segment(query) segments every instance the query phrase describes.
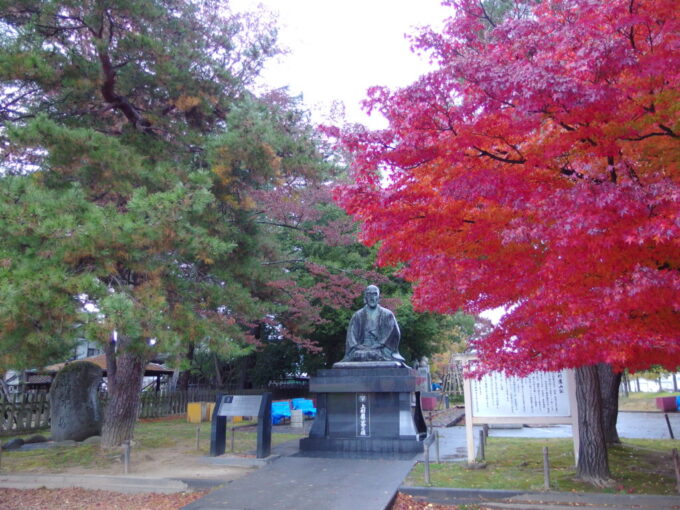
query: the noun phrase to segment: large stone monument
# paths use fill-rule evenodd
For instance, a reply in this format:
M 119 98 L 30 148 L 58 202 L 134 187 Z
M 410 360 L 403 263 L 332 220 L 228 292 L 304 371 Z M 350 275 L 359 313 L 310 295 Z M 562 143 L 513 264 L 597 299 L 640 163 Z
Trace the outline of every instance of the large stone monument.
M 84 361 L 76 361 L 68 364 L 58 372 L 51 386 L 49 395 L 50 401 L 51 435 L 54 441 L 69 440 L 81 441 L 91 436 L 100 435 L 102 420 L 102 411 L 97 392 L 102 380 L 102 368 L 92 363 Z
M 378 454 L 405 454 L 422 452 L 426 428 L 421 409 L 419 396 L 416 392 L 416 371 L 408 367 L 398 351 L 400 332 L 396 319 L 391 311 L 379 305 L 379 289 L 372 285 L 366 288 L 364 295 L 365 306 L 353 315 L 347 331 L 345 357 L 330 369 L 320 370 L 318 374 L 310 380 L 310 391 L 317 394 L 317 415 L 307 438 L 300 440 L 300 450 L 305 451 L 349 452 Z

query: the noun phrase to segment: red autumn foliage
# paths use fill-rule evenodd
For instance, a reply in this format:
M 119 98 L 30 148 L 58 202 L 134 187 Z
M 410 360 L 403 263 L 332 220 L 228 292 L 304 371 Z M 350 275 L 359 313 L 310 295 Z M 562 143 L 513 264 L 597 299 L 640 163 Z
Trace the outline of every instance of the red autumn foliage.
M 385 115 L 390 127 L 379 132 L 356 129 L 335 132 L 352 155 L 355 184 L 339 189 L 336 197 L 345 209 L 363 223 L 362 238 L 368 244 L 380 242 L 379 263 L 403 265 L 402 275 L 417 284 L 414 299 L 418 308 L 450 313 L 461 307 L 472 313 L 502 306 L 510 310 L 493 333 L 474 342 L 485 368 L 521 374 L 603 362 L 635 370 L 659 363 L 673 370 L 680 362 L 680 14 L 678 0 L 548 0 L 540 3 L 518 0 L 502 22 L 489 22 L 488 14 L 477 0 L 448 0 L 453 12 L 441 32 L 426 30 L 413 40 L 417 50 L 429 53 L 437 68 L 402 90 L 371 89 L 366 106 Z
M 329 183 L 292 177 L 282 180 L 276 187 L 254 190 L 249 192 L 261 214 L 258 222 L 279 232 L 279 242 L 290 242 L 289 255 L 280 261 L 268 262 L 281 269 L 280 278 L 274 278 L 268 282 L 266 291 L 271 293 L 270 300 L 281 305 L 283 311 L 261 321 L 277 331 L 278 336 L 291 341 L 301 348 L 315 354 L 322 350 L 318 344 L 308 338 L 315 328 L 326 322 L 322 315 L 325 308 L 340 310 L 352 308 L 356 298 L 368 283 L 380 284 L 388 279 L 374 270 L 349 269 L 342 260 L 334 260 L 332 255 L 318 257 L 318 252 L 331 248 L 338 248 L 349 253 L 356 242 L 355 222 L 332 204 L 332 189 Z

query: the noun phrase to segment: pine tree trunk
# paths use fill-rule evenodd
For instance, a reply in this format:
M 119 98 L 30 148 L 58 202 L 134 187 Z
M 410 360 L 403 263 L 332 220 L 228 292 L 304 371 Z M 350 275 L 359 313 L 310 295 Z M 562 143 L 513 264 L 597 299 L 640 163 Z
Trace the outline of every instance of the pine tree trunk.
M 180 373 L 178 378 L 177 387 L 179 391 L 183 391 L 185 392 L 189 390 L 190 374 L 191 374 L 190 370 L 185 370 Z M 192 342 L 190 342 L 187 348 L 184 358 L 189 365 L 193 363 L 195 351 L 195 344 Z
M 621 443 L 616 428 L 618 413 L 619 389 L 623 372 L 614 372 L 611 365 L 604 363 L 599 363 L 597 367 L 602 403 L 602 415 L 603 431 L 605 440 L 608 445 Z
M 215 380 L 216 384 L 215 387 L 218 388 L 223 388 L 223 380 L 222 376 L 220 363 L 216 353 L 213 353 L 213 357 L 215 370 Z
M 102 431 L 101 448 L 111 448 L 119 446 L 125 441 L 132 439 L 134 427 L 137 420 L 143 376 L 146 362 L 138 356 L 131 352 L 125 352 L 118 354 L 107 352 L 107 358 L 108 402 L 105 410 Z
M 602 425 L 602 402 L 599 384 L 598 371 L 595 365 L 578 367 L 575 371 L 576 379 L 576 395 L 578 406 L 579 440 L 579 456 L 577 466 L 577 476 L 582 480 L 598 487 L 610 486 L 612 482 L 608 464 L 607 448 Z

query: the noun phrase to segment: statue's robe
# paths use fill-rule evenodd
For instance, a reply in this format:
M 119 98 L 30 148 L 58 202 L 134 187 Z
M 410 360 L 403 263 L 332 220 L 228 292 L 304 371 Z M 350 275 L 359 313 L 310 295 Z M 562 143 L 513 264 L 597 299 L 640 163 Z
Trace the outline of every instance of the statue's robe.
M 400 338 L 400 331 L 396 319 L 391 311 L 377 305 L 377 318 L 373 334 L 369 333 L 368 307 L 364 307 L 355 313 L 350 321 L 347 332 L 345 356 L 342 361 L 392 361 L 405 362 L 404 358 L 399 354 L 398 349 Z

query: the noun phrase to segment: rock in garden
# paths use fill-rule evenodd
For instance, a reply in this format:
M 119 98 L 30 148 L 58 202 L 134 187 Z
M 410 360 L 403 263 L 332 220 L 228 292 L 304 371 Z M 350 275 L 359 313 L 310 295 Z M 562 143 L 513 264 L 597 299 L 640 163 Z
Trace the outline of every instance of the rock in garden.
M 56 376 L 50 390 L 51 433 L 53 442 L 67 440 L 79 441 L 101 433 L 102 411 L 97 392 L 102 379 L 102 369 L 93 363 L 83 361 L 78 361 L 67 364 Z
M 21 448 L 25 443 L 24 439 L 19 438 L 15 438 L 3 444 L 2 445 L 2 450 L 15 450 Z
M 44 436 L 37 434 L 26 439 L 25 442 L 26 444 L 30 444 L 47 442 L 48 440 Z

